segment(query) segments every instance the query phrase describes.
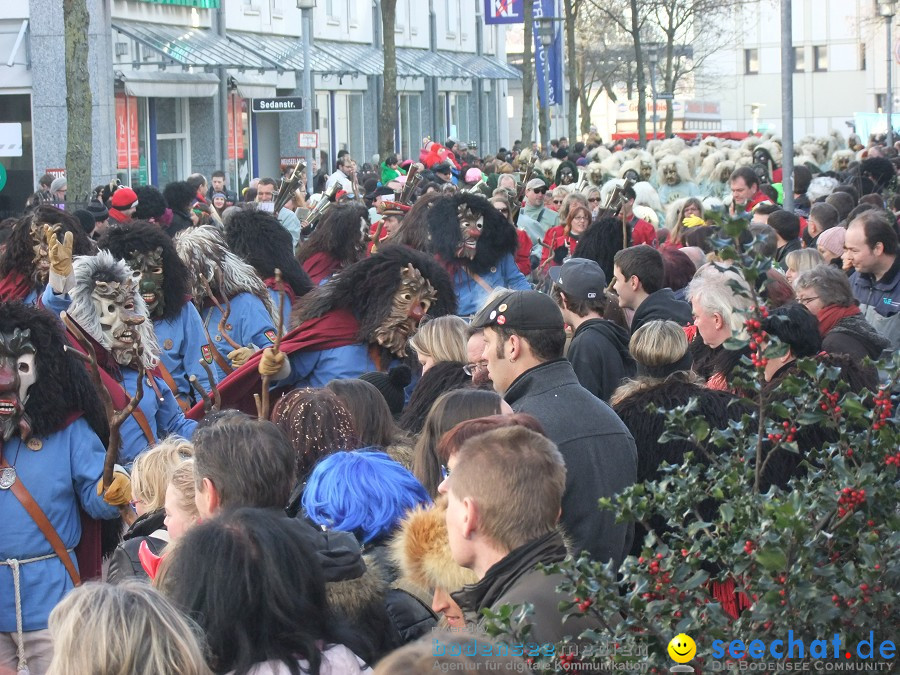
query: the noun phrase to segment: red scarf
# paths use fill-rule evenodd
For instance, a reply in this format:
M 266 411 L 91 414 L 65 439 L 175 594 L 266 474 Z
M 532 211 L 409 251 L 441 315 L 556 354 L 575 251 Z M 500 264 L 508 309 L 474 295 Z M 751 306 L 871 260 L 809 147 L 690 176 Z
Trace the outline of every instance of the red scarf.
M 314 284 L 317 285 L 324 279 L 337 272 L 341 267 L 340 261 L 328 253 L 323 252 L 319 252 L 314 254 L 302 263 L 302 266 L 307 273 Z
M 296 295 L 293 289 L 289 284 L 282 282 L 281 285 L 283 288 L 289 306 L 293 306 L 296 302 Z M 264 283 L 268 289 L 276 291 L 276 293 L 280 291 L 279 285 L 274 276 L 264 280 Z M 276 307 L 276 310 L 280 311 L 280 308 Z M 277 299 L 272 301 L 277 303 Z
M 818 315 L 819 329 L 820 335 L 823 337 L 834 328 L 837 322 L 848 317 L 857 315 L 861 313 L 857 305 L 848 306 L 830 305 L 820 311 Z
M 4 279 L 0 280 L 0 301 L 6 302 L 19 301 L 24 300 L 33 289 L 31 278 L 25 276 L 16 270 L 12 270 Z

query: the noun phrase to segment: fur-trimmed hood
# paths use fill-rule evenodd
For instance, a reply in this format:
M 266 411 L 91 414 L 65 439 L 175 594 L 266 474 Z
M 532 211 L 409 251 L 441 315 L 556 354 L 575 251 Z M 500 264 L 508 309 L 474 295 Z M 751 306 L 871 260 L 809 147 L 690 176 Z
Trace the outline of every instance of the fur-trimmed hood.
M 400 570 L 401 582 L 415 589 L 418 594 L 428 596 L 436 586 L 453 592 L 466 585 L 477 582 L 478 578 L 475 572 L 459 566 L 453 559 L 450 549 L 445 517 L 447 506 L 446 498 L 439 498 L 434 505 L 417 509 L 409 513 L 401 524 L 390 545 L 390 557 Z

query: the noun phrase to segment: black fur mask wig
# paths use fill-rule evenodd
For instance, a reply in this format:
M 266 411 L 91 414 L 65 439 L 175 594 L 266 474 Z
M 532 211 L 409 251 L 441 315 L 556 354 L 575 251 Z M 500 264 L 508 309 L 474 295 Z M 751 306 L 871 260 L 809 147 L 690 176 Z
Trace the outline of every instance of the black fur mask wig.
M 437 301 L 428 309 L 428 314 L 433 317 L 451 314 L 456 310 L 456 300 L 454 288 L 445 269 L 430 255 L 400 245 L 385 245 L 377 253 L 342 270 L 328 283 L 313 290 L 298 305 L 293 312 L 291 324 L 292 328 L 309 319 L 322 316 L 331 310 L 345 308 L 356 312 L 360 325 L 359 339 L 364 343 L 370 342 L 370 337 L 391 313 L 394 294 L 400 284 L 400 272 L 407 264 L 412 264 L 433 287 L 437 295 Z
M 33 436 L 46 436 L 63 428 L 67 419 L 72 413 L 80 411 L 88 423 L 101 439 L 105 445 L 108 439 L 108 423 L 101 399 L 94 386 L 83 363 L 74 356 L 63 350 L 68 343 L 62 331 L 60 322 L 50 312 L 17 302 L 5 303 L 0 302 L 0 324 L 5 332 L 12 332 L 16 329 L 28 329 L 35 352 L 37 374 L 35 383 L 29 391 L 24 410 L 32 424 Z
M 20 219 L 14 228 L 7 243 L 7 248 L 0 260 L 0 276 L 4 277 L 14 271 L 29 277 L 32 273 L 34 254 L 34 244 L 31 232 L 31 225 L 41 223 L 60 226 L 60 232 L 56 235 L 61 243 L 66 232 L 73 232 L 73 256 L 93 254 L 95 249 L 77 218 L 51 205 L 40 205 L 26 217 Z
M 97 243 L 99 247 L 110 251 L 115 258 L 127 261 L 132 257 L 133 252 L 146 253 L 161 247 L 163 263 L 163 285 L 164 311 L 160 318 L 166 319 L 178 316 L 190 295 L 190 282 L 187 268 L 178 256 L 170 237 L 162 231 L 158 225 L 141 221 L 110 227 Z
M 620 219 L 613 217 L 605 217 L 592 224 L 581 237 L 574 252 L 574 257 L 587 258 L 596 261 L 604 271 L 608 278 L 612 279 L 614 264 L 614 257 L 617 252 L 631 245 L 631 235 L 630 228 L 628 228 L 626 240 L 623 244 L 623 227 Z
M 440 257 L 441 261 L 448 265 L 457 265 L 464 264 L 469 269 L 479 274 L 488 272 L 491 267 L 496 265 L 503 256 L 515 253 L 518 243 L 515 227 L 483 196 L 465 193 L 459 193 L 435 201 L 429 209 L 427 215 L 430 239 L 430 251 Z M 468 206 L 472 211 L 483 216 L 483 228 L 478 239 L 474 258 L 470 261 L 463 261 L 455 256 L 462 237 L 457 214 L 460 204 Z
M 226 242 L 231 250 L 254 268 L 262 280 L 274 277 L 276 267 L 281 270 L 283 280 L 293 291 L 298 298 L 310 291 L 313 285 L 307 274 L 293 255 L 293 245 L 290 233 L 283 227 L 274 215 L 252 208 L 240 208 L 230 214 L 224 229 Z

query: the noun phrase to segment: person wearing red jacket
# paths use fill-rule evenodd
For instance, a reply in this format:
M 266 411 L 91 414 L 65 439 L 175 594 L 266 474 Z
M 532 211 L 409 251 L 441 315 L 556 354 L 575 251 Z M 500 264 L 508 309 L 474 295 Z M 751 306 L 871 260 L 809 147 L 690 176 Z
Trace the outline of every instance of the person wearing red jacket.
M 578 202 L 573 201 L 568 213 L 565 224 L 555 226 L 549 229 L 544 237 L 541 264 L 541 269 L 544 273 L 550 267 L 562 264 L 564 260 L 572 255 L 580 237 L 589 228 L 591 221 L 591 215 L 589 209 Z

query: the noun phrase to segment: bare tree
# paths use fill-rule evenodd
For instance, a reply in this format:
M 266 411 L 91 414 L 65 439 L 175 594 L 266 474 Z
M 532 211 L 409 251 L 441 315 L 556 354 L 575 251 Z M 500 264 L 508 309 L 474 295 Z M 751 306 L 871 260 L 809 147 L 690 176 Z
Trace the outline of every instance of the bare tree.
M 566 61 L 567 77 L 569 88 L 569 104 L 567 116 L 567 134 L 570 139 L 573 143 L 576 137 L 577 111 L 575 102 L 580 100 L 578 70 L 579 64 L 576 54 L 576 26 L 581 8 L 585 0 L 564 0 L 564 11 L 566 35 Z
M 89 17 L 86 0 L 63 0 L 67 117 L 67 139 L 65 165 L 68 183 L 68 193 L 74 200 L 85 200 L 90 195 L 92 179 L 91 170 L 92 136 L 92 97 L 89 78 L 88 61 L 89 46 L 88 39 Z
M 652 6 L 652 17 L 648 24 L 648 32 L 660 34 L 664 55 L 659 64 L 663 80 L 664 91 L 674 93 L 679 85 L 690 75 L 698 71 L 706 60 L 714 53 L 732 43 L 736 37 L 729 18 L 733 11 L 741 5 L 752 4 L 739 0 L 643 0 Z M 665 121 L 665 135 L 671 135 L 673 128 L 673 106 L 668 104 Z M 703 40 L 698 40 L 701 27 Z
M 573 108 L 577 99 L 580 110 L 580 132 L 585 135 L 589 132 L 593 107 L 604 91 L 612 102 L 616 102 L 615 84 L 624 80 L 630 96 L 633 87 L 631 68 L 632 48 L 618 25 L 589 3 L 584 3 L 578 14 L 575 28 L 576 86 L 575 98 L 569 98 Z
M 534 27 L 534 21 L 533 0 L 525 0 L 524 6 L 523 67 L 523 78 L 522 82 L 523 94 L 522 128 L 521 139 L 523 147 L 530 148 L 533 140 L 534 126 L 533 103 L 534 75 L 533 43 Z
M 383 89 L 379 125 L 379 152 L 382 160 L 394 152 L 395 136 L 398 115 L 397 106 L 397 68 L 395 34 L 396 4 L 397 0 L 381 0 L 382 33 L 383 37 Z
M 638 97 L 638 132 L 640 145 L 646 145 L 646 76 L 642 43 L 644 26 L 652 10 L 650 3 L 646 0 L 628 0 L 627 6 L 620 0 L 589 0 L 592 5 L 603 15 L 629 36 L 633 47 L 636 85 Z

